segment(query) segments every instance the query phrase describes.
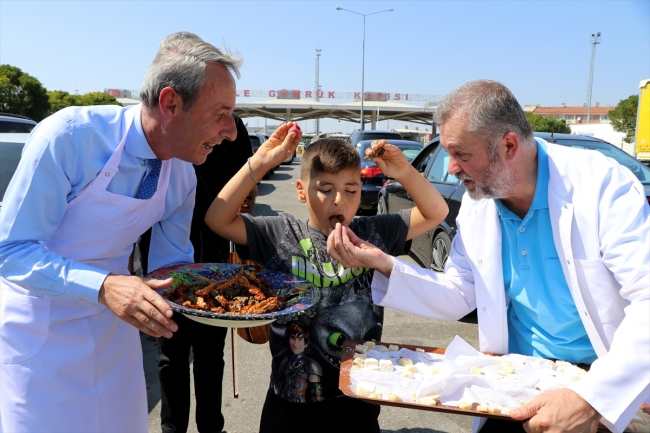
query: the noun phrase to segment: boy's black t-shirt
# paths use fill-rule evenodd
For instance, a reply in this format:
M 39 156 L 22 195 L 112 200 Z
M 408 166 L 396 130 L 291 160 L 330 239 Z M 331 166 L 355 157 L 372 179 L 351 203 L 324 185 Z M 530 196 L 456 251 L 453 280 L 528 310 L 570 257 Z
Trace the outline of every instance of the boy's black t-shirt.
M 344 268 L 327 254 L 327 237 L 317 230 L 287 214 L 271 217 L 254 217 L 243 214 L 249 247 L 238 246 L 237 250 L 242 258 L 256 261 L 268 268 L 288 273 L 307 279 L 320 289 L 321 296 L 317 305 L 302 314 L 283 317 L 272 323 L 269 343 L 273 359 L 272 366 L 271 385 L 277 396 L 292 402 L 309 402 L 320 401 L 341 395 L 338 386 L 342 342 L 349 339 L 380 340 L 383 326 L 383 308 L 372 304 L 371 286 L 374 270 L 366 268 Z M 349 226 L 356 235 L 391 255 L 402 255 L 408 252 L 406 241 L 410 220 L 410 208 L 399 213 L 355 218 Z M 284 334 L 289 326 L 293 333 L 293 337 Z

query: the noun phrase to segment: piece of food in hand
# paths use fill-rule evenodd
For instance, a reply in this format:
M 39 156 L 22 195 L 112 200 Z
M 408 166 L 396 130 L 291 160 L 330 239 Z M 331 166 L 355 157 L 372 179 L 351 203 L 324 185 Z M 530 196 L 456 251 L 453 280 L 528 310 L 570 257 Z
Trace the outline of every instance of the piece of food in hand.
M 375 151 L 373 150 L 371 154 L 366 154 L 364 157 L 365 160 L 369 160 L 375 157 L 378 157 L 383 156 L 384 152 L 385 154 L 385 149 L 382 147 Z
M 297 124 L 293 124 L 289 129 L 288 133 L 294 132 L 297 136 L 301 131 L 300 126 Z

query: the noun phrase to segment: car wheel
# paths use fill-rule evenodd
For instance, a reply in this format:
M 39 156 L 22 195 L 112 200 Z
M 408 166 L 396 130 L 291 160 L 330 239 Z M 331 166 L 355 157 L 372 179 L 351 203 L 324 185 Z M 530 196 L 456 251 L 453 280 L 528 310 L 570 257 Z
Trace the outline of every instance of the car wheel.
M 377 214 L 386 214 L 389 212 L 388 211 L 385 199 L 383 196 L 380 196 L 378 201 L 377 208 Z
M 431 269 L 438 272 L 442 272 L 444 268 L 449 255 L 450 245 L 450 239 L 446 232 L 440 231 L 434 238 L 432 248 Z

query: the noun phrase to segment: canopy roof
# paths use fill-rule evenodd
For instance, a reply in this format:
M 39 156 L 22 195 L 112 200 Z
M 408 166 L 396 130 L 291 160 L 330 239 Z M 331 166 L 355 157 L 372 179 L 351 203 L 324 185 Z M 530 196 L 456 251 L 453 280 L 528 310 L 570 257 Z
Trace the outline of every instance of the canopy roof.
M 270 99 L 261 101 L 236 103 L 235 112 L 241 117 L 263 117 L 283 121 L 298 121 L 321 118 L 328 118 L 360 123 L 361 101 L 342 104 L 331 104 L 308 100 Z M 364 119 L 374 125 L 378 121 L 390 120 L 395 119 L 404 121 L 431 125 L 433 121 L 433 114 L 435 106 L 427 107 L 405 104 L 393 101 L 364 101 Z

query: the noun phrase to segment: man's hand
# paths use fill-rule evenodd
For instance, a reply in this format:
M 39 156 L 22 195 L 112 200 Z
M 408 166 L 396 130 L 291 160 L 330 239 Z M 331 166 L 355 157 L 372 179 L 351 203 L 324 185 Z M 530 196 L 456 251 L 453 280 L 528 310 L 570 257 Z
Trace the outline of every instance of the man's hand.
M 365 151 L 366 157 L 376 163 L 378 167 L 386 176 L 397 179 L 408 172 L 412 167 L 405 155 L 398 147 L 388 143 L 386 140 L 380 140 L 378 141 L 373 141 L 370 147 Z
M 530 433 L 543 432 L 596 433 L 601 416 L 590 404 L 572 390 L 566 388 L 542 393 L 528 403 L 519 408 L 510 411 L 510 415 L 513 419 L 521 421 L 526 420 L 523 425 L 526 432 Z
M 173 283 L 173 279 L 169 278 L 165 280 L 145 280 L 136 276 L 113 275 L 109 274 L 104 281 L 98 297 L 99 302 L 107 306 L 116 316 L 140 330 L 154 337 L 162 337 L 171 338 L 178 327 L 171 319 L 173 312 L 165 300 L 153 290 L 169 287 Z
M 352 230 L 347 227 L 337 223 L 335 229 L 331 231 L 327 241 L 327 253 L 346 268 L 358 268 L 365 267 L 377 269 L 385 275 L 389 276 L 392 270 L 393 265 L 391 257 L 372 244 L 364 241 L 357 237 Z

